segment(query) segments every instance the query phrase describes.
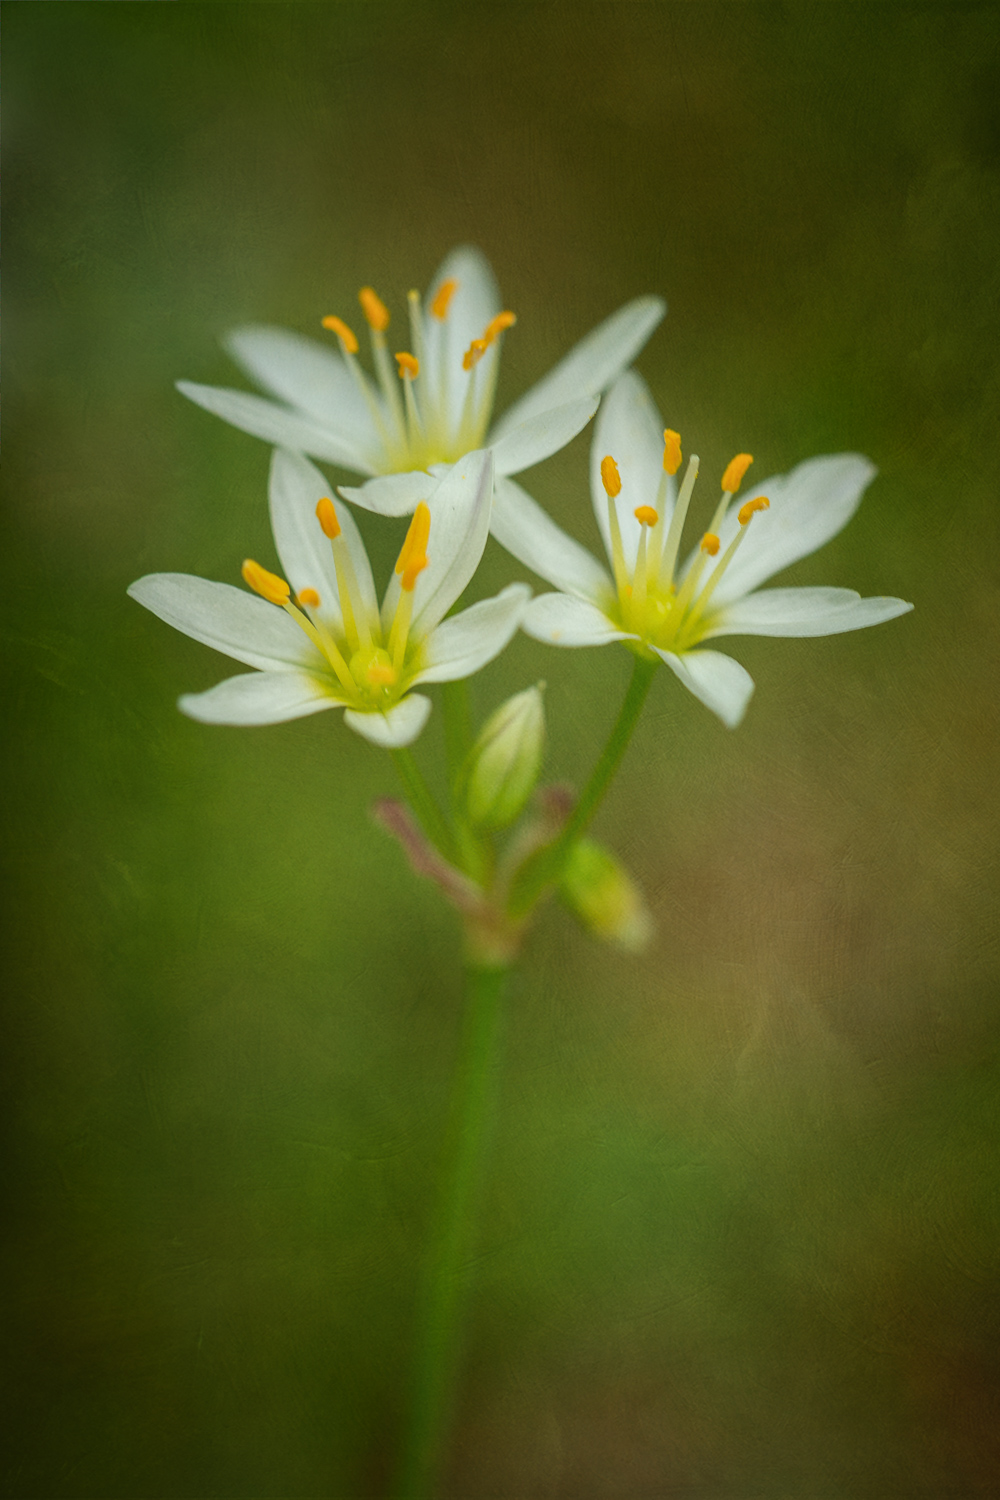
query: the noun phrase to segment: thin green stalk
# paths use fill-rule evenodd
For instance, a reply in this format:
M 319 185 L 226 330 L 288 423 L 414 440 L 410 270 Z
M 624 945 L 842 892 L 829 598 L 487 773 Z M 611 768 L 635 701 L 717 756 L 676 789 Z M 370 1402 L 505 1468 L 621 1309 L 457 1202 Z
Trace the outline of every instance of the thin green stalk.
M 529 912 L 547 886 L 558 880 L 565 857 L 574 841 L 580 837 L 596 812 L 630 741 L 659 662 L 637 656 L 628 689 L 614 727 L 590 778 L 558 838 L 526 863 L 515 881 L 509 905 L 510 914 L 517 918 Z
M 461 1353 L 461 1315 L 468 1288 L 465 1270 L 474 1242 L 474 1211 L 489 1112 L 503 993 L 509 970 L 503 967 L 468 967 L 468 996 L 459 1061 L 454 1082 L 447 1149 L 425 1271 L 419 1293 L 410 1403 L 394 1497 L 398 1500 L 429 1500 L 435 1491 L 452 1410 Z
M 446 822 L 409 748 L 396 748 L 391 753 L 408 799 L 426 835 L 443 855 L 450 860 L 454 858 L 453 838 Z

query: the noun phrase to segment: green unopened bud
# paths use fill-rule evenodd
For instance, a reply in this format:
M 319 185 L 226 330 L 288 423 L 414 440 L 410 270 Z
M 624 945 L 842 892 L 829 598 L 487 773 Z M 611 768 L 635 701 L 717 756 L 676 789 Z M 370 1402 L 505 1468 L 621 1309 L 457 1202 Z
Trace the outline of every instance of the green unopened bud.
M 596 842 L 582 838 L 572 846 L 565 863 L 560 883 L 560 893 L 573 912 L 589 930 L 597 936 L 630 952 L 640 952 L 649 944 L 654 933 L 654 924 L 640 889 L 617 859 Z
M 541 768 L 545 733 L 542 682 L 510 698 L 486 722 L 470 754 L 466 786 L 466 811 L 473 825 L 497 829 L 505 827 L 517 818 L 535 789 Z

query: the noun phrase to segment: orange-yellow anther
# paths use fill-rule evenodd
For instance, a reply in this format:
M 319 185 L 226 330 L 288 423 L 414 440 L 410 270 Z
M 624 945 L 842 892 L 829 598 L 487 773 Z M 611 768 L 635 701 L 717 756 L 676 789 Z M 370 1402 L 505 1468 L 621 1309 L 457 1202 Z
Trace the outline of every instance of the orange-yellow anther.
M 499 335 L 515 324 L 517 320 L 515 314 L 508 310 L 501 312 L 493 318 L 484 331 L 483 338 L 487 345 L 492 344 Z
M 251 559 L 246 559 L 242 566 L 242 576 L 249 587 L 269 602 L 283 606 L 288 600 L 291 592 L 289 584 L 279 576 L 270 572 Z
M 397 680 L 397 674 L 391 664 L 374 661 L 367 668 L 367 675 L 369 683 L 373 685 L 391 685 Z
M 754 513 L 765 510 L 769 508 L 769 499 L 761 496 L 745 502 L 740 508 L 738 514 L 738 521 L 741 526 L 747 526 Z
M 487 339 L 474 339 L 463 357 L 463 368 L 467 373 L 480 360 L 487 350 L 489 346 Z
M 320 604 L 320 596 L 314 589 L 306 588 L 297 592 L 296 599 L 296 603 L 303 607 L 318 608 Z
M 332 540 L 341 534 L 341 528 L 333 502 L 329 497 L 323 497 L 317 504 L 315 513 L 325 535 Z
M 401 379 L 415 379 L 419 373 L 419 361 L 410 353 L 404 351 L 394 354 L 398 367 L 398 374 Z
M 678 470 L 682 461 L 681 442 L 680 433 L 667 428 L 663 433 L 664 443 L 663 468 L 672 477 Z
M 359 300 L 365 317 L 371 328 L 377 332 L 382 332 L 389 326 L 390 316 L 387 308 L 372 288 L 365 286 L 358 292 Z
M 348 352 L 353 354 L 358 351 L 358 341 L 354 333 L 344 321 L 335 315 L 328 315 L 322 319 L 322 326 L 336 334 Z
M 748 469 L 753 462 L 752 454 L 738 454 L 728 464 L 724 473 L 721 487 L 724 492 L 733 495 L 737 492 Z
M 720 547 L 720 539 L 716 534 L 709 532 L 704 535 L 700 544 L 700 550 L 711 556 L 717 555 Z
M 635 509 L 634 513 L 637 520 L 643 525 L 650 526 L 655 526 L 658 520 L 658 513 L 653 507 L 646 505 L 641 505 Z
M 603 484 L 608 496 L 613 499 L 621 492 L 621 481 L 619 471 L 616 463 L 612 456 L 608 455 L 601 460 L 600 471 Z
M 429 564 L 426 550 L 429 537 L 430 523 L 430 512 L 426 502 L 420 502 L 416 509 L 395 566 L 395 573 L 401 577 L 401 587 L 406 591 L 412 591 L 419 573 Z
M 446 318 L 451 300 L 458 286 L 458 281 L 452 277 L 442 283 L 435 294 L 430 304 L 430 310 L 435 318 L 442 321 Z

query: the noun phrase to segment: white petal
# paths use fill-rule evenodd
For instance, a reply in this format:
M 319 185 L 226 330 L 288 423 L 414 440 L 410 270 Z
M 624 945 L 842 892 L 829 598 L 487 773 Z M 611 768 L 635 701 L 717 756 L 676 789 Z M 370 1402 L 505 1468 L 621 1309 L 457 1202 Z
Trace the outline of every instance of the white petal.
M 476 571 L 488 537 L 494 478 L 492 456 L 487 449 L 467 455 L 456 463 L 439 482 L 429 499 L 431 520 L 428 547 L 429 565 L 418 577 L 414 595 L 413 632 L 416 637 L 425 636 L 434 628 L 460 596 Z
M 627 304 L 589 333 L 548 374 L 506 412 L 498 424 L 494 437 L 498 439 L 536 413 L 604 390 L 636 356 L 666 312 L 666 304 L 659 297 L 642 297 Z
M 597 409 L 599 397 L 593 396 L 540 412 L 513 428 L 509 428 L 501 439 L 491 444 L 498 476 L 520 472 L 556 452 L 563 447 L 582 430 Z
M 626 371 L 607 392 L 597 418 L 591 450 L 591 492 L 595 514 L 610 558 L 611 545 L 607 498 L 600 472 L 601 461 L 607 455 L 614 457 L 623 484 L 616 503 L 625 556 L 630 572 L 634 567 L 642 527 L 633 514 L 637 506 L 655 506 L 663 470 L 664 424 L 644 380 L 635 371 Z M 668 519 L 673 509 L 673 484 L 668 477 L 667 502 L 662 508 Z
M 441 622 L 427 639 L 425 650 L 426 665 L 413 679 L 415 683 L 443 682 L 466 677 L 481 669 L 504 649 L 518 628 L 531 594 L 527 585 L 515 583 L 506 587 L 499 595 L 475 604 L 466 610 Z
M 706 633 L 706 638 L 725 635 L 748 635 L 798 637 L 825 636 L 868 627 L 889 620 L 912 610 L 913 605 L 891 596 L 862 598 L 852 590 L 827 587 L 802 587 L 763 590 L 725 607 Z
M 424 304 L 425 372 L 430 388 L 437 392 L 445 381 L 446 407 L 450 415 L 448 429 L 451 433 L 457 426 L 468 378 L 462 367 L 462 359 L 472 340 L 481 337 L 487 325 L 501 309 L 500 294 L 492 271 L 484 256 L 475 247 L 461 246 L 452 251 L 439 268 L 430 285 Z M 443 282 L 454 278 L 457 284 L 444 320 L 437 319 L 430 310 L 433 299 Z M 480 384 L 496 351 L 493 347 L 479 364 Z
M 693 695 L 715 713 L 729 728 L 735 728 L 741 722 L 754 689 L 754 683 L 744 668 L 732 658 L 713 650 L 696 650 L 679 655 L 653 647 L 658 654 Z
M 359 448 L 313 420 L 255 395 L 230 389 L 205 386 L 180 380 L 176 389 L 197 404 L 238 428 L 272 443 L 308 453 L 316 457 L 362 473 L 371 473 L 371 463 Z
M 340 486 L 337 491 L 343 498 L 369 511 L 385 516 L 401 516 L 412 514 L 419 502 L 428 500 L 435 488 L 437 480 L 425 471 L 410 471 L 403 473 L 379 476 L 358 487 Z
M 261 726 L 299 718 L 330 708 L 342 706 L 342 702 L 333 696 L 308 673 L 288 671 L 278 672 L 265 671 L 246 674 L 227 679 L 203 693 L 183 695 L 178 701 L 178 707 L 188 716 L 203 723 L 239 726 Z
M 239 588 L 184 574 L 164 573 L 145 576 L 130 586 L 127 594 L 167 623 L 191 637 L 239 661 L 262 670 L 280 670 L 302 666 L 322 667 L 325 661 L 306 636 L 281 608 Z
M 536 597 L 529 605 L 521 626 L 527 634 L 545 643 L 563 647 L 596 646 L 619 640 L 638 638 L 635 634 L 621 631 L 603 612 L 590 602 L 558 593 L 550 593 Z
M 381 446 L 372 414 L 339 350 L 281 328 L 257 325 L 234 329 L 223 342 L 240 367 L 263 387 L 337 435 L 349 448 L 373 455 Z
M 610 601 L 614 594 L 613 585 L 606 571 L 586 549 L 562 530 L 519 484 L 508 478 L 496 478 L 491 525 L 492 534 L 514 557 L 561 590 L 599 605 Z
M 793 562 L 815 551 L 844 527 L 856 511 L 864 490 L 878 472 L 867 458 L 855 453 L 819 457 L 805 462 L 785 476 L 771 477 L 748 492 L 746 499 L 764 495 L 770 499 L 770 509 L 753 517 L 750 529 L 713 597 L 720 606 L 744 595 Z M 745 497 L 740 495 L 719 532 L 723 552 L 738 529 L 737 512 Z
M 410 694 L 385 713 L 373 712 L 367 713 L 352 709 L 345 710 L 345 722 L 356 732 L 376 746 L 389 749 L 402 748 L 413 742 L 423 729 L 431 708 L 431 701 L 421 694 Z
M 301 455 L 280 448 L 275 450 L 272 460 L 269 491 L 271 520 L 278 552 L 288 579 L 297 593 L 302 588 L 314 588 L 321 598 L 320 616 L 339 631 L 342 627 L 338 584 L 331 545 L 316 517 L 316 505 L 321 498 L 330 496 L 331 487 L 319 470 Z M 359 532 L 346 504 L 337 506 L 337 516 L 350 554 L 358 584 L 361 611 L 371 621 L 378 619 L 378 604 L 370 566 Z M 355 615 L 359 610 L 358 598 L 351 601 Z

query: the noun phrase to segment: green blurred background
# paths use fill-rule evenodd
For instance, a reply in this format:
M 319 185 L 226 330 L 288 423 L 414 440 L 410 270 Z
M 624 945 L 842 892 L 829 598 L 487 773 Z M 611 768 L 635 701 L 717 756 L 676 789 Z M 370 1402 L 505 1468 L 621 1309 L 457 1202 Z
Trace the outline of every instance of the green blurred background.
M 371 281 L 396 310 L 456 242 L 481 245 L 520 321 L 504 352 L 501 405 L 629 296 L 663 292 L 671 311 L 639 361 L 665 414 L 712 473 L 746 447 L 761 477 L 828 450 L 866 451 L 881 471 L 850 529 L 784 579 L 913 598 L 917 612 L 880 629 L 826 640 L 736 642 L 759 686 L 744 727 L 730 734 L 663 672 L 598 828 L 646 885 L 660 937 L 640 962 L 595 945 L 556 907 L 542 914 L 511 1000 L 469 1342 L 445 1493 L 455 1497 L 762 1497 L 977 1497 L 1000 1493 L 997 935 L 997 254 L 1000 225 L 999 23 L 994 6 L 557 4 L 7 4 L 5 12 L 8 725 L 7 1158 L 6 1493 L 16 1497 L 374 1497 L 382 1493 L 398 1431 L 414 1286 L 462 1001 L 455 920 L 367 818 L 373 797 L 394 791 L 391 763 L 327 715 L 262 731 L 207 729 L 178 715 L 174 698 L 224 677 L 230 665 L 139 610 L 123 592 L 144 571 L 179 569 L 235 582 L 245 554 L 272 561 L 265 506 L 268 449 L 181 400 L 173 380 L 234 381 L 217 340 L 234 323 L 261 319 L 309 332 Z M 580 782 L 607 729 L 630 666 L 622 650 L 556 653 L 522 638 L 474 683 L 478 715 L 541 675 L 549 681 L 550 776 Z M 565 524 L 594 545 L 584 437 L 525 481 Z M 525 574 L 491 543 L 476 591 Z M 367 524 L 379 571 L 389 568 L 399 526 Z M 429 765 L 441 750 L 435 722 L 417 751 Z

